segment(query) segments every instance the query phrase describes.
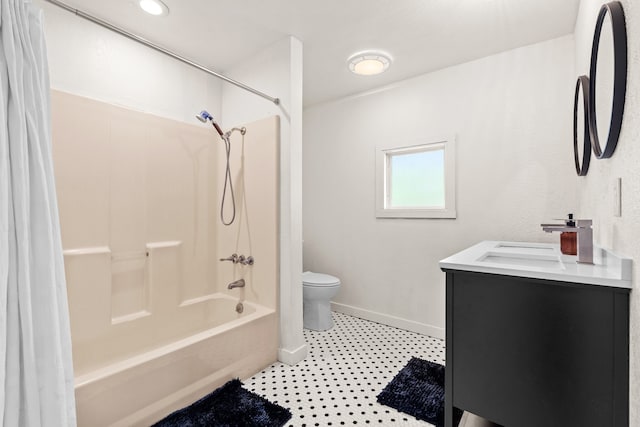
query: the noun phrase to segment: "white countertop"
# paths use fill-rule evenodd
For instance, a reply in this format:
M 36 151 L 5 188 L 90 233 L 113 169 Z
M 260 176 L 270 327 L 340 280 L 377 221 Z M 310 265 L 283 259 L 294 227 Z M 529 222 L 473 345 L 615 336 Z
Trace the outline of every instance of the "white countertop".
M 605 249 L 598 247 L 594 247 L 594 264 L 585 264 L 577 263 L 577 256 L 562 255 L 558 244 L 492 241 L 484 241 L 440 261 L 440 269 L 446 269 L 524 277 L 631 289 L 632 260 L 615 254 Z

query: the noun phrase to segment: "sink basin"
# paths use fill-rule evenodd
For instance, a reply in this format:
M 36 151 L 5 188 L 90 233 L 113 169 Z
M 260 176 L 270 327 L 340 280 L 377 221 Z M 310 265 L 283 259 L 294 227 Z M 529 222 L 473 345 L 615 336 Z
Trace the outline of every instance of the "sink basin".
M 555 250 L 554 248 L 547 245 L 535 244 L 520 243 L 514 242 L 499 242 L 494 248 L 501 249 L 508 249 L 516 251 L 523 250 L 529 253 L 539 253 L 554 254 Z
M 485 263 L 498 264 L 506 266 L 515 266 L 531 268 L 539 268 L 557 270 L 563 270 L 564 266 L 562 262 L 556 254 L 554 254 L 552 248 L 550 254 L 544 254 L 543 250 L 548 248 L 535 248 L 540 250 L 539 254 L 532 251 L 534 253 L 520 253 L 514 252 L 510 253 L 506 252 L 496 252 L 490 251 L 481 256 L 477 261 Z

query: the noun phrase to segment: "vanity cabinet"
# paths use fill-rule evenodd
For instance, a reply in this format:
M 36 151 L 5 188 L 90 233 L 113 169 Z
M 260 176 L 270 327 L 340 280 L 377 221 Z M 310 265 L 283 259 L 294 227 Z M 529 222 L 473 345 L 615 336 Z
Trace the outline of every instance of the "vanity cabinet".
M 457 407 L 507 427 L 627 427 L 629 398 L 629 288 L 607 286 L 442 268 L 446 275 L 446 334 L 445 427 L 452 427 L 452 408 Z

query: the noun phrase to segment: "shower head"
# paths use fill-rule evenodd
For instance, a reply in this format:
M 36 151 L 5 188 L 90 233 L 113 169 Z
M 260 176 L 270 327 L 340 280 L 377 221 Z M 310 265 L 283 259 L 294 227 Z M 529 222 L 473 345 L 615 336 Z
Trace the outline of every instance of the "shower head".
M 203 123 L 206 123 L 208 119 L 209 120 L 213 121 L 213 118 L 205 109 L 195 116 L 195 117 Z
M 196 116 L 197 119 L 206 124 L 207 120 L 211 121 L 211 122 L 213 126 L 221 137 L 224 137 L 224 134 L 220 127 L 215 121 L 213 117 L 205 109 L 198 114 Z

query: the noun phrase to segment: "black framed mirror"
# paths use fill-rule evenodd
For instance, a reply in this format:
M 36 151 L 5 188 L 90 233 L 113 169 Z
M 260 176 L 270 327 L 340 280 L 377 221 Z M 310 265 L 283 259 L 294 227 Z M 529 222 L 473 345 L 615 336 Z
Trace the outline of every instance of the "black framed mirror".
M 591 146 L 596 157 L 600 159 L 611 157 L 616 148 L 622 123 L 626 90 L 627 66 L 627 44 L 625 18 L 621 2 L 615 1 L 602 5 L 596 23 L 591 53 L 589 95 L 589 126 L 591 142 Z
M 589 78 L 585 75 L 578 77 L 576 84 L 574 99 L 573 133 L 574 159 L 576 171 L 579 176 L 586 176 L 588 171 L 591 157 L 591 139 L 589 133 Z

